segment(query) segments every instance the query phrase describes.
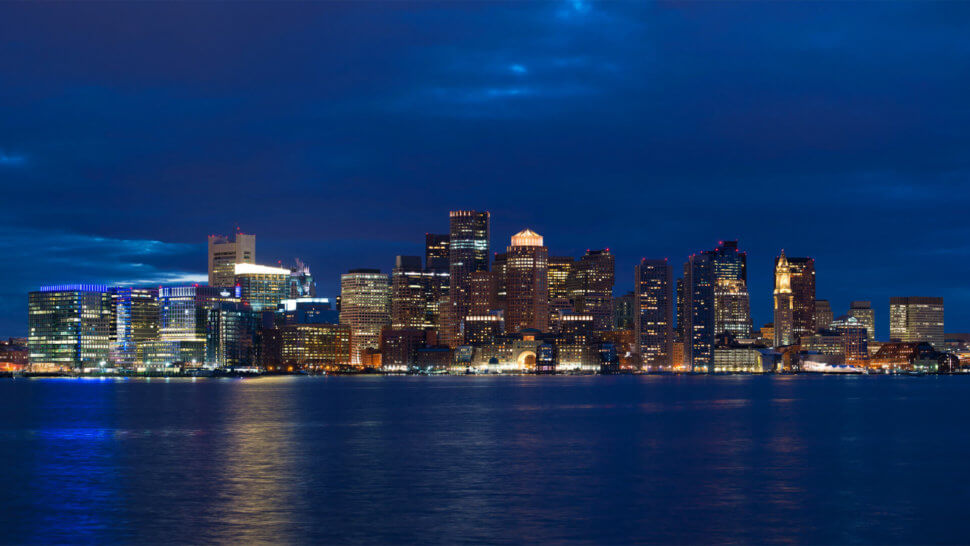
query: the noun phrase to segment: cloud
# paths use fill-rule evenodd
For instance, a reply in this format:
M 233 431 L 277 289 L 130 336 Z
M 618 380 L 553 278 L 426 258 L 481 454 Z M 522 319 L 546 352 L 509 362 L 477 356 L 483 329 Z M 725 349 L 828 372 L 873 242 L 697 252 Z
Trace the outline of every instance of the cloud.
M 25 165 L 27 160 L 25 156 L 16 154 L 8 153 L 0 149 L 0 167 L 5 166 L 15 167 Z

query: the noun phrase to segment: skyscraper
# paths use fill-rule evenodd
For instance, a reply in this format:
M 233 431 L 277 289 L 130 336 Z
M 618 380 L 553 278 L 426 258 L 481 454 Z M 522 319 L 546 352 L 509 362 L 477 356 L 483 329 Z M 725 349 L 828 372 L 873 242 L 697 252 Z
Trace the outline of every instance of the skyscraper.
M 79 284 L 71 285 L 46 286 L 28 295 L 28 342 L 30 366 L 35 370 L 54 370 L 58 369 L 77 370 L 108 365 L 110 355 L 112 331 L 112 308 L 110 294 L 107 287 L 102 285 Z
M 667 369 L 672 365 L 673 323 L 673 279 L 672 268 L 667 259 L 649 260 L 645 258 L 635 267 L 634 290 L 634 328 L 637 351 L 641 357 L 642 366 L 646 369 Z
M 239 295 L 244 302 L 248 303 L 254 312 L 269 311 L 275 311 L 280 302 L 289 296 L 291 289 L 290 285 L 291 271 L 287 268 L 265 266 L 248 263 L 237 263 L 234 267 L 235 286 L 239 288 Z
M 162 365 L 174 362 L 191 363 L 213 367 L 227 367 L 250 364 L 253 328 L 252 310 L 236 296 L 235 289 L 194 285 L 168 286 L 159 288 L 159 343 L 145 360 L 152 365 Z
M 556 324 L 554 317 L 558 317 L 560 311 L 571 311 L 573 308 L 570 297 L 569 286 L 569 281 L 573 265 L 575 261 L 573 257 L 549 257 L 548 262 L 548 270 L 549 302 L 550 324 Z
M 682 329 L 684 337 L 684 360 L 691 370 L 713 372 L 713 358 L 715 338 L 715 270 L 714 255 L 711 251 L 690 255 L 684 267 L 683 290 L 684 295 L 683 308 L 684 321 Z
M 913 342 L 929 342 L 936 350 L 941 351 L 945 349 L 944 327 L 944 305 L 942 297 L 891 297 L 890 302 L 890 341 Z
M 791 257 L 787 258 L 789 266 L 792 295 L 793 340 L 798 340 L 801 336 L 814 334 L 815 328 L 815 265 L 814 258 L 806 257 Z
M 833 321 L 834 317 L 830 302 L 827 300 L 816 300 L 815 305 L 815 327 L 816 331 L 826 329 L 828 329 Z
M 208 235 L 208 282 L 209 286 L 232 287 L 235 283 L 235 274 L 234 270 L 235 264 L 243 263 L 250 264 L 255 264 L 255 235 L 241 233 L 237 230 L 232 238 L 222 235 Z
M 388 276 L 375 269 L 355 269 L 341 276 L 341 296 L 340 323 L 349 325 L 351 329 L 351 338 L 352 350 L 351 361 L 352 365 L 362 365 L 364 361 L 363 357 L 365 350 L 379 348 L 382 329 L 390 324 L 390 293 Z
M 311 274 L 309 267 L 299 259 L 295 259 L 295 266 L 290 269 L 289 292 L 288 298 L 316 298 L 316 285 Z
M 113 315 L 111 358 L 115 366 L 129 369 L 144 363 L 145 351 L 150 344 L 158 340 L 159 332 L 159 305 L 157 288 L 117 287 L 110 290 Z
M 527 228 L 512 236 L 510 245 L 507 249 L 507 261 L 505 271 L 506 302 L 505 323 L 507 330 L 514 333 L 528 328 L 544 331 L 548 331 L 549 316 L 548 305 L 549 299 L 548 280 L 548 249 L 543 244 L 543 237 Z
M 746 253 L 739 250 L 737 239 L 727 241 L 720 241 L 718 246 L 712 251 L 706 251 L 712 256 L 714 271 L 714 309 L 715 313 L 714 334 L 716 335 L 728 332 L 736 338 L 750 338 L 752 328 L 749 297 L 747 283 Z
M 470 211 L 451 211 L 450 216 L 449 253 L 450 286 L 448 300 L 449 309 L 447 315 L 449 319 L 443 326 L 442 332 L 445 343 L 453 347 L 460 343 L 459 334 L 460 321 L 468 314 L 471 301 L 470 274 L 476 271 L 489 271 L 489 247 L 490 214 L 486 212 Z
M 791 285 L 791 269 L 783 249 L 780 255 L 776 260 L 775 273 L 774 306 L 774 346 L 778 347 L 792 345 L 795 341 L 793 310 L 793 299 Z
M 587 250 L 585 255 L 574 264 L 572 270 L 572 277 L 569 282 L 570 286 L 570 293 L 576 313 L 593 315 L 594 320 L 594 328 L 599 331 L 606 331 L 611 329 L 612 323 L 612 308 L 613 288 L 615 280 L 615 264 L 614 257 L 608 248 L 601 250 Z
M 852 301 L 847 314 L 851 317 L 855 317 L 867 330 L 868 339 L 871 341 L 875 340 L 875 316 L 870 301 Z
M 420 256 L 397 256 L 395 264 L 391 274 L 391 325 L 395 328 L 401 329 L 405 328 L 422 329 L 433 327 L 430 321 L 429 298 L 431 273 L 423 270 Z
M 427 233 L 425 239 L 425 268 L 430 271 L 448 272 L 449 268 L 449 259 L 450 234 L 437 234 Z

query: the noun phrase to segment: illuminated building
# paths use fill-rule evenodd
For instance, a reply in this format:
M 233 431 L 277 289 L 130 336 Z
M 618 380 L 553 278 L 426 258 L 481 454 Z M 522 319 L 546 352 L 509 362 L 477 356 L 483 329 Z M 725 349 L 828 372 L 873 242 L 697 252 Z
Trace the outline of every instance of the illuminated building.
M 6 341 L 0 341 L 0 371 L 22 371 L 29 365 L 29 357 L 28 342 L 27 338 L 10 338 Z
M 208 285 L 219 287 L 232 287 L 235 283 L 235 265 L 240 263 L 251 264 L 255 263 L 255 235 L 245 234 L 237 231 L 231 239 L 223 235 L 209 235 L 208 240 Z
M 911 342 L 928 342 L 937 350 L 943 350 L 945 346 L 944 325 L 944 308 L 943 297 L 891 297 L 890 302 L 890 339 L 894 341 Z
M 841 336 L 843 343 L 843 351 L 846 362 L 849 363 L 869 360 L 869 353 L 867 344 L 868 336 L 868 332 L 865 324 L 854 316 L 845 315 L 834 320 L 831 327 L 837 333 Z
M 29 361 L 31 368 L 38 371 L 62 369 L 71 370 L 108 366 L 110 356 L 113 314 L 110 293 L 105 285 L 78 284 L 70 285 L 46 286 L 28 295 Z
M 490 216 L 488 212 L 468 211 L 450 211 L 449 259 L 450 283 L 448 302 L 449 309 L 446 315 L 448 321 L 442 325 L 442 340 L 452 347 L 458 346 L 460 321 L 469 314 L 471 299 L 470 275 L 475 271 L 489 271 L 489 242 Z
M 130 369 L 145 364 L 144 357 L 146 347 L 159 340 L 159 305 L 157 288 L 144 288 L 119 287 L 110 289 L 112 310 L 114 319 L 112 337 L 111 360 L 115 366 Z
M 634 330 L 636 337 L 635 348 L 645 369 L 667 369 L 672 365 L 673 324 L 673 277 L 672 268 L 667 259 L 650 260 L 645 258 L 635 267 L 634 304 Z
M 612 323 L 612 311 L 613 289 L 615 278 L 614 256 L 610 252 L 608 248 L 601 250 L 587 250 L 585 255 L 576 261 L 572 269 L 572 276 L 569 282 L 570 288 L 570 294 L 576 313 L 593 315 L 595 322 L 595 329 L 605 331 L 611 329 Z
M 793 300 L 791 286 L 791 273 L 789 264 L 782 249 L 781 255 L 776 259 L 775 272 L 774 307 L 774 347 L 780 347 L 795 344 L 795 339 L 793 316 Z
M 471 315 L 466 317 L 463 321 L 462 326 L 464 343 L 470 345 L 482 345 L 494 343 L 495 339 L 503 334 L 505 330 L 504 325 L 504 320 L 501 312 L 485 315 Z
M 749 295 L 747 285 L 746 253 L 739 250 L 737 239 L 730 241 L 720 241 L 716 248 L 705 253 L 710 255 L 713 262 L 714 276 L 714 334 L 730 333 L 735 338 L 750 338 L 752 327 L 750 313 Z
M 543 237 L 526 228 L 512 236 L 510 245 L 507 249 L 504 276 L 504 283 L 506 292 L 505 311 L 506 329 L 511 332 L 527 329 L 535 329 L 543 332 L 548 330 L 549 315 L 548 308 L 549 297 L 548 292 L 548 249 L 543 244 Z
M 254 312 L 260 312 L 266 310 L 275 311 L 282 300 L 288 298 L 290 293 L 290 269 L 243 263 L 239 263 L 234 265 L 235 279 L 235 285 L 239 288 L 242 301 L 248 303 Z
M 781 354 L 767 349 L 759 348 L 733 347 L 731 348 L 718 348 L 714 354 L 714 368 L 716 372 L 725 373 L 770 373 L 777 369 L 781 360 Z
M 570 298 L 569 281 L 575 260 L 571 257 L 548 257 L 548 264 L 549 309 L 550 319 L 550 324 L 554 324 L 554 317 L 556 317 L 559 311 L 569 311 L 573 309 L 572 302 Z
M 866 328 L 869 340 L 875 340 L 875 316 L 870 301 L 852 301 L 848 311 L 848 316 L 854 317 Z
M 869 364 L 870 368 L 885 372 L 911 371 L 924 372 L 934 372 L 938 371 L 940 359 L 946 355 L 939 353 L 929 342 L 902 342 L 896 341 L 882 344 L 880 348 L 872 357 Z M 937 298 L 919 298 L 923 299 L 939 299 Z
M 700 371 L 713 372 L 713 358 L 715 338 L 715 274 L 713 253 L 705 252 L 691 255 L 684 267 L 683 292 L 684 296 L 683 307 L 683 326 L 685 363 L 691 371 Z
M 422 267 L 421 258 L 417 256 L 397 256 L 391 275 L 391 291 L 390 295 L 391 313 L 391 325 L 395 328 L 413 328 L 422 329 L 431 327 L 428 305 L 429 279 Z
M 410 328 L 386 328 L 382 331 L 380 348 L 381 352 L 381 365 L 383 370 L 402 372 L 407 371 L 416 365 L 417 351 L 425 346 L 425 334 L 423 330 Z
M 764 344 L 768 346 L 773 346 L 774 342 L 775 331 L 773 323 L 768 323 L 761 327 L 759 338 Z
M 279 327 L 280 347 L 280 360 L 282 365 L 277 368 L 278 371 L 293 371 L 297 370 L 314 371 L 329 371 L 339 369 L 350 364 L 351 356 L 351 334 L 349 326 L 336 324 L 295 324 Z
M 435 234 L 427 233 L 425 239 L 425 267 L 428 271 L 449 272 L 449 260 L 450 234 Z
M 364 354 L 367 349 L 377 349 L 380 344 L 380 335 L 383 328 L 390 325 L 390 294 L 388 276 L 375 269 L 355 269 L 341 276 L 341 296 L 340 323 L 349 325 L 351 329 L 352 355 L 352 365 L 364 366 Z
M 330 298 L 289 298 L 281 301 L 276 313 L 282 314 L 282 323 L 287 325 L 298 324 L 339 324 L 339 314 L 331 305 Z
M 828 300 L 816 300 L 815 305 L 815 330 L 817 331 L 829 328 L 834 318 L 833 312 L 830 304 Z
M 159 344 L 151 348 L 152 355 L 144 358 L 146 365 L 161 366 L 177 362 L 214 367 L 232 367 L 250 365 L 252 356 L 254 319 L 251 309 L 237 297 L 234 290 L 227 288 L 195 285 L 159 287 Z
M 316 298 L 316 283 L 314 282 L 308 266 L 300 260 L 296 259 L 295 267 L 290 269 L 289 290 L 288 298 Z
M 807 257 L 788 257 L 787 259 L 790 275 L 790 284 L 792 299 L 792 343 L 796 342 L 801 336 L 813 334 L 816 329 L 815 303 L 816 281 L 815 263 L 813 258 Z
M 497 280 L 492 271 L 477 271 L 470 274 L 469 280 L 470 300 L 468 311 L 468 315 L 485 315 L 499 308 L 497 301 Z

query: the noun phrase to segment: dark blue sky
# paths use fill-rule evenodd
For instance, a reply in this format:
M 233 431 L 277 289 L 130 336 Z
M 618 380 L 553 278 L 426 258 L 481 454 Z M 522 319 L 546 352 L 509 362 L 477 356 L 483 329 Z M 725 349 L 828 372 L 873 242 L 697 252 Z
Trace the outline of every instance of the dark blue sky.
M 493 211 L 493 248 L 504 248 L 511 233 L 528 226 L 543 234 L 553 254 L 580 254 L 587 248 L 610 247 L 617 256 L 617 293 L 632 288 L 632 267 L 641 256 L 670 257 L 678 270 L 686 255 L 734 237 L 748 253 L 755 325 L 771 320 L 772 259 L 780 251 L 817 258 L 819 298 L 829 298 L 840 315 L 852 299 L 873 299 L 881 337 L 886 335 L 890 295 L 943 295 L 948 331 L 970 330 L 970 224 L 970 3 L 831 2 L 808 4 L 743 2 L 572 3 L 173 3 L 1 4 L 0 9 L 0 249 L 6 260 L 0 291 L 0 336 L 26 333 L 26 291 L 51 282 L 144 280 L 154 283 L 205 275 L 205 235 L 240 227 L 257 235 L 257 260 L 266 263 L 301 257 L 310 265 L 324 295 L 337 293 L 340 272 L 352 267 L 390 268 L 395 254 L 421 254 L 424 232 L 446 231 L 448 209 L 473 208 Z

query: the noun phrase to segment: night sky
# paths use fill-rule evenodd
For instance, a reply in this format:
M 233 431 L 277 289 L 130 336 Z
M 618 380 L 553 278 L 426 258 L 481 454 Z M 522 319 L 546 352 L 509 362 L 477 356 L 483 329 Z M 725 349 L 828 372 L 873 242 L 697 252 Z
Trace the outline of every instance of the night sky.
M 587 248 L 609 247 L 617 256 L 617 294 L 632 289 L 633 265 L 642 257 L 670 257 L 678 272 L 687 255 L 735 237 L 749 254 L 749 284 L 755 327 L 771 320 L 772 264 L 776 253 L 816 257 L 818 297 L 830 299 L 837 317 L 853 299 L 873 299 L 879 338 L 888 336 L 888 298 L 893 295 L 945 296 L 947 331 L 970 331 L 970 3 L 827 2 L 818 4 L 670 2 L 589 3 L 578 1 L 554 3 L 166 3 L 0 4 L 0 249 L 5 260 L 0 288 L 0 336 L 26 334 L 26 292 L 47 283 L 91 281 L 160 283 L 206 278 L 206 235 L 241 229 L 257 235 L 257 262 L 305 260 L 318 280 L 320 295 L 337 295 L 340 273 L 355 267 L 391 268 L 396 254 L 422 254 L 425 232 L 446 232 L 449 209 L 469 208 L 492 211 L 492 250 L 503 250 L 511 233 L 529 226 L 543 235 L 552 255 L 581 255 Z

